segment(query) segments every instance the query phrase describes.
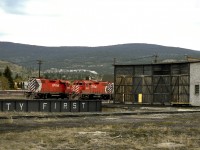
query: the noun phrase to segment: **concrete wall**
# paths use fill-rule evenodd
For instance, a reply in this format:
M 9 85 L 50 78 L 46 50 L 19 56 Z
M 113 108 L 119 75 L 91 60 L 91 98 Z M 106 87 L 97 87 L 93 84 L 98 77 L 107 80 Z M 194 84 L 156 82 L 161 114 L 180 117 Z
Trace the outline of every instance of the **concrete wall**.
M 199 90 L 199 94 L 195 94 L 195 85 L 199 85 L 200 88 L 200 63 L 190 63 L 190 96 L 189 100 L 191 105 L 194 106 L 200 106 L 200 92 Z
M 1 99 L 0 102 L 0 112 L 8 112 L 12 111 L 23 112 L 101 112 L 102 108 L 101 101 L 99 100 L 75 100 L 77 101 L 71 100 L 54 99 L 38 100 L 40 99 L 31 100 L 27 100 L 5 99 Z

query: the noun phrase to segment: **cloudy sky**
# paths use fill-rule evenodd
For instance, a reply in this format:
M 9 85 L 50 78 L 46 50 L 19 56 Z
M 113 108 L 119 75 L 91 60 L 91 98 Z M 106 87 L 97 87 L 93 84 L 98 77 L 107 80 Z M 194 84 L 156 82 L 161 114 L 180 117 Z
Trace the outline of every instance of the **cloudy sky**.
M 200 0 L 0 0 L 0 41 L 8 41 L 12 42 L 30 44 L 48 46 L 100 46 L 130 43 L 145 43 L 186 48 L 197 50 L 200 50 Z

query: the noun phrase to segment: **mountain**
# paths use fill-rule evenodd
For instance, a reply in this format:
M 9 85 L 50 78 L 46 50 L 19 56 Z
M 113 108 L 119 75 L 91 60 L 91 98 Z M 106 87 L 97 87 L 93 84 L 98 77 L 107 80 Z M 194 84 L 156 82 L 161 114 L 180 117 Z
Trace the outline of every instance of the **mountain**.
M 151 63 L 155 60 L 155 55 L 159 56 L 157 58 L 158 62 L 163 61 L 181 61 L 185 60 L 185 56 L 187 55 L 192 57 L 196 57 L 200 58 L 200 52 L 198 51 L 188 49 L 173 47 L 168 47 L 159 45 L 147 44 L 126 44 L 109 46 L 93 47 L 49 47 L 30 45 L 22 44 L 7 42 L 0 42 L 0 60 L 8 61 L 34 70 L 38 70 L 38 60 L 42 61 L 41 68 L 43 71 L 53 68 L 69 70 L 78 70 L 82 69 L 94 71 L 98 73 L 105 74 L 113 74 L 113 59 L 116 58 L 116 63 L 120 64 L 143 63 Z
M 7 66 L 12 70 L 13 75 L 19 74 L 23 71 L 24 71 L 23 67 L 16 64 L 10 63 L 12 62 L 2 61 L 0 59 L 0 71 L 2 74 Z

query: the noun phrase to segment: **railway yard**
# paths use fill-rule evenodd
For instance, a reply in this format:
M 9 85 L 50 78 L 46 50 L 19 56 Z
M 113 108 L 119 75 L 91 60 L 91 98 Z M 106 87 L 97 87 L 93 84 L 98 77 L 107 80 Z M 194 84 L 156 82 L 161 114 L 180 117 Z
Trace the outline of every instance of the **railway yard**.
M 24 92 L 18 93 L 9 91 L 2 93 L 0 107 L 0 142 L 1 150 L 8 150 L 12 149 L 21 150 L 27 149 L 34 150 L 47 150 L 51 149 L 56 150 L 68 150 L 73 149 L 75 150 L 82 149 L 86 150 L 91 149 L 100 149 L 105 150 L 109 149 L 148 150 L 161 150 L 165 149 L 180 150 L 186 150 L 190 149 L 195 150 L 200 150 L 200 107 L 177 105 L 177 107 L 169 105 L 156 105 L 134 104 L 122 104 L 124 103 L 113 104 L 113 101 L 103 101 L 100 106 L 102 111 L 95 111 L 90 108 L 94 104 L 92 101 L 88 101 L 87 112 L 62 112 L 27 112 L 17 105 L 19 100 L 21 106 L 24 99 L 25 101 Z M 38 110 L 52 111 L 52 107 L 48 104 L 53 104 L 54 108 L 58 101 L 65 102 L 65 100 L 58 99 L 57 102 L 50 103 L 46 100 L 28 100 L 24 105 L 26 104 L 27 109 L 34 107 L 32 101 L 36 101 Z M 75 101 L 69 103 L 73 105 L 71 106 L 71 110 L 73 110 Z M 87 101 L 80 101 L 85 103 Z M 81 105 L 76 105 L 80 107 Z
M 38 46 L 21 44 L 6 42 L 0 42 L 2 53 L 2 59 L 10 62 L 2 61 L 0 77 L 0 150 L 109 150 L 200 150 L 200 64 L 199 53 L 185 48 L 171 47 L 149 44 L 135 43 L 137 44 L 122 44 L 110 46 L 90 47 L 68 47 L 62 46 L 58 47 Z M 36 71 L 35 62 L 40 66 Z M 9 13 L 8 7 L 4 12 Z M 17 9 L 18 2 L 14 5 Z M 113 64 L 110 60 L 114 57 Z M 14 10 L 14 14 L 20 10 Z M 2 69 L 7 66 L 4 71 Z M 35 58 L 40 59 L 35 61 Z
M 145 150 L 154 149 L 182 149 L 180 150 L 189 149 L 198 150 L 200 146 L 200 107 L 171 107 L 151 106 L 117 105 L 103 104 L 102 112 L 68 113 L 27 112 L 0 112 L 0 144 L 2 150 L 13 149 L 30 149 L 34 150 L 39 149 L 43 150 L 48 149 L 62 150 L 65 149 L 136 149 L 140 150 L 147 149 Z

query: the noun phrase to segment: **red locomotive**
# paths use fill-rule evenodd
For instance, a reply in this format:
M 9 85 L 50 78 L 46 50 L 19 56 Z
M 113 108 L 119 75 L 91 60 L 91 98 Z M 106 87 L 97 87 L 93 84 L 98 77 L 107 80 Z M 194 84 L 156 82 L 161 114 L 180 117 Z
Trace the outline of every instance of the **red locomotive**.
M 27 91 L 28 96 L 33 96 L 33 98 L 43 98 L 43 99 L 55 97 L 63 98 L 67 98 L 69 97 L 70 89 L 70 82 L 65 80 L 55 80 L 41 79 L 33 78 L 28 81 L 28 88 L 27 86 L 28 91 L 28 93 Z
M 39 98 L 43 99 L 55 97 L 59 98 L 74 99 L 74 100 L 81 99 L 88 99 L 86 100 L 93 99 L 101 99 L 105 100 L 112 99 L 112 96 L 114 88 L 114 84 L 110 82 L 97 81 L 89 80 L 78 80 L 74 81 L 71 86 L 70 81 L 64 80 L 56 80 L 42 79 L 32 78 L 28 83 L 28 93 L 27 91 L 28 96 L 32 96 L 34 98 Z
M 113 90 L 114 88 L 113 83 L 109 82 L 98 81 L 88 80 L 78 80 L 74 81 L 71 88 L 72 94 L 72 100 L 73 98 L 84 99 L 100 99 L 107 100 L 112 98 Z

